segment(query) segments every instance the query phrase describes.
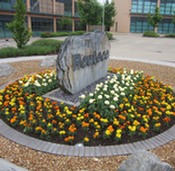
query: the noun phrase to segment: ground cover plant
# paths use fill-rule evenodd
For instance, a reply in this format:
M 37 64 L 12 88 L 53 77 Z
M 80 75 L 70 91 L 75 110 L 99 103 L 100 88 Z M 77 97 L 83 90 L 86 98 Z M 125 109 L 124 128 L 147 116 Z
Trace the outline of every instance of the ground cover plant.
M 175 94 L 171 86 L 165 85 L 151 76 L 145 76 L 143 72 L 123 69 L 109 69 L 110 73 L 104 82 L 97 84 L 94 92 L 87 94 L 82 94 L 80 97 L 81 103 L 79 107 L 71 106 L 51 100 L 47 98 L 43 98 L 41 95 L 57 87 L 57 82 L 56 71 L 47 71 L 33 75 L 26 76 L 6 86 L 5 89 L 0 91 L 0 117 L 8 124 L 16 129 L 29 135 L 49 141 L 65 144 L 73 144 L 82 143 L 90 146 L 119 144 L 132 142 L 151 137 L 166 130 L 175 123 Z
M 41 55 L 53 54 L 57 54 L 61 45 L 62 41 L 50 39 L 40 39 L 35 41 L 29 45 L 26 46 L 20 49 L 19 48 L 9 47 L 4 48 L 0 49 L 0 58 L 6 58 L 11 57 L 24 56 Z

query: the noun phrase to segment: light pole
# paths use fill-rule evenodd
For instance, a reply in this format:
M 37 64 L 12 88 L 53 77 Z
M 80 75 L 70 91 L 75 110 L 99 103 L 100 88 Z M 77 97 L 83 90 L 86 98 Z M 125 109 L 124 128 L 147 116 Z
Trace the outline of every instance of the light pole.
M 102 30 L 104 33 L 105 29 L 104 21 L 105 19 L 105 5 L 103 0 L 103 4 L 102 15 Z

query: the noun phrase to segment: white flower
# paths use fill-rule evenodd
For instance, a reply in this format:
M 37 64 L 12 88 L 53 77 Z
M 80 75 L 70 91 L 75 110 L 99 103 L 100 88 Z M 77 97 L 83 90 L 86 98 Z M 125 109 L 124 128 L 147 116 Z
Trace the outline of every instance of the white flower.
M 36 75 L 37 78 L 42 78 L 42 76 L 40 75 Z
M 101 94 L 100 96 L 99 94 L 98 99 L 102 99 L 103 98 Z
M 111 110 L 112 109 L 115 109 L 115 106 L 114 105 L 110 105 Z
M 85 97 L 85 95 L 83 93 L 80 97 L 79 95 L 79 98 L 84 99 Z
M 18 83 L 23 84 L 23 81 L 21 80 L 18 81 L 20 82 Z
M 105 95 L 105 96 L 108 100 L 110 97 L 110 96 L 106 94 Z
M 39 80 L 35 80 L 34 85 L 38 87 L 42 86 L 41 85 L 38 81 Z
M 113 99 L 114 101 L 118 101 L 118 97 L 116 95 Z
M 90 99 L 89 102 L 91 104 L 96 100 L 94 99 Z
M 103 91 L 107 91 L 107 88 L 105 87 L 104 86 Z
M 99 91 L 100 90 L 97 86 L 96 89 L 96 91 Z
M 132 68 L 130 71 L 130 74 L 134 75 L 132 74 L 134 74 L 134 70 Z
M 93 93 L 89 93 L 89 96 L 92 97 L 93 97 Z
M 30 83 L 29 81 L 25 83 L 24 86 L 24 87 L 28 87 Z
M 51 80 L 50 78 L 48 81 L 49 83 L 53 81 Z
M 46 87 L 48 84 L 46 83 L 41 84 Z
M 110 103 L 107 99 L 104 103 L 107 105 L 111 104 Z
M 109 91 L 112 93 L 110 94 L 115 94 L 115 91 L 113 90 Z
M 122 94 L 120 95 L 125 96 L 125 93 L 123 92 L 120 93 Z

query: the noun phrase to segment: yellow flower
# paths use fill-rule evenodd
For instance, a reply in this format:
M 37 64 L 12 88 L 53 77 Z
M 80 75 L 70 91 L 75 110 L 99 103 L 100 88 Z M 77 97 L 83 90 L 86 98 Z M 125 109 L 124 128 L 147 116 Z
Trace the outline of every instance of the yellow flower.
M 140 125 L 140 124 L 141 123 L 136 120 L 134 120 L 133 125 L 137 126 Z
M 161 123 L 157 123 L 156 122 L 155 127 L 160 127 L 161 125 Z
M 130 131 L 135 132 L 137 127 L 135 125 L 133 126 L 129 125 L 128 128 Z
M 105 132 L 105 133 L 107 136 L 111 135 L 111 131 L 107 129 Z
M 101 118 L 100 121 L 106 123 L 108 122 L 108 119 L 104 118 Z
M 118 126 L 119 125 L 119 121 L 115 118 L 114 119 L 113 124 Z
M 60 133 L 58 134 L 62 135 L 66 134 L 66 131 L 64 130 L 62 130 L 58 132 Z
M 84 137 L 84 142 L 89 142 L 89 138 L 88 137 Z

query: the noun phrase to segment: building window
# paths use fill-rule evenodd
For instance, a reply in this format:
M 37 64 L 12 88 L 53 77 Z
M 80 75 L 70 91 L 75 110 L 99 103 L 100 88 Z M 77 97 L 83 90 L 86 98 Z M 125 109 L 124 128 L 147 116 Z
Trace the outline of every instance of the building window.
M 72 20 L 70 17 L 70 22 L 65 22 L 67 23 L 63 24 L 62 21 L 64 17 L 61 19 L 57 19 L 57 32 L 61 31 L 64 32 L 68 32 L 72 31 Z M 69 19 L 68 18 L 68 20 L 69 20 Z
M 175 0 L 161 0 L 160 7 L 160 13 L 162 14 L 169 15 L 173 15 L 175 10 Z
M 33 18 L 32 16 L 31 21 L 32 27 L 32 31 L 34 36 L 40 36 L 40 33 L 43 32 L 53 32 L 53 19 L 43 18 Z
M 4 15 L 0 15 L 0 38 L 8 38 L 12 37 L 12 34 L 10 30 L 9 32 L 9 30 L 6 25 L 7 25 L 7 23 L 11 22 L 13 20 L 13 16 Z
M 159 33 L 166 34 L 175 33 L 175 26 L 172 22 L 172 19 L 163 19 L 159 24 L 158 31 Z
M 59 7 L 59 12 L 61 9 L 61 12 L 65 13 L 62 15 L 67 16 L 72 16 L 72 0 L 56 0 L 57 7 L 58 5 Z M 56 6 L 56 12 L 57 10 L 58 6 L 57 8 Z
M 50 0 L 30 0 L 30 11 L 34 13 L 41 13 L 52 14 L 53 12 L 53 2 Z
M 146 13 L 144 14 L 150 13 L 154 13 L 157 5 L 157 0 L 144 0 L 146 1 L 140 0 L 132 0 L 132 8 L 131 12 L 134 13 Z
M 130 30 L 131 33 L 142 33 L 149 30 L 153 30 L 153 27 L 148 24 L 147 19 L 148 18 L 138 17 L 131 17 Z

